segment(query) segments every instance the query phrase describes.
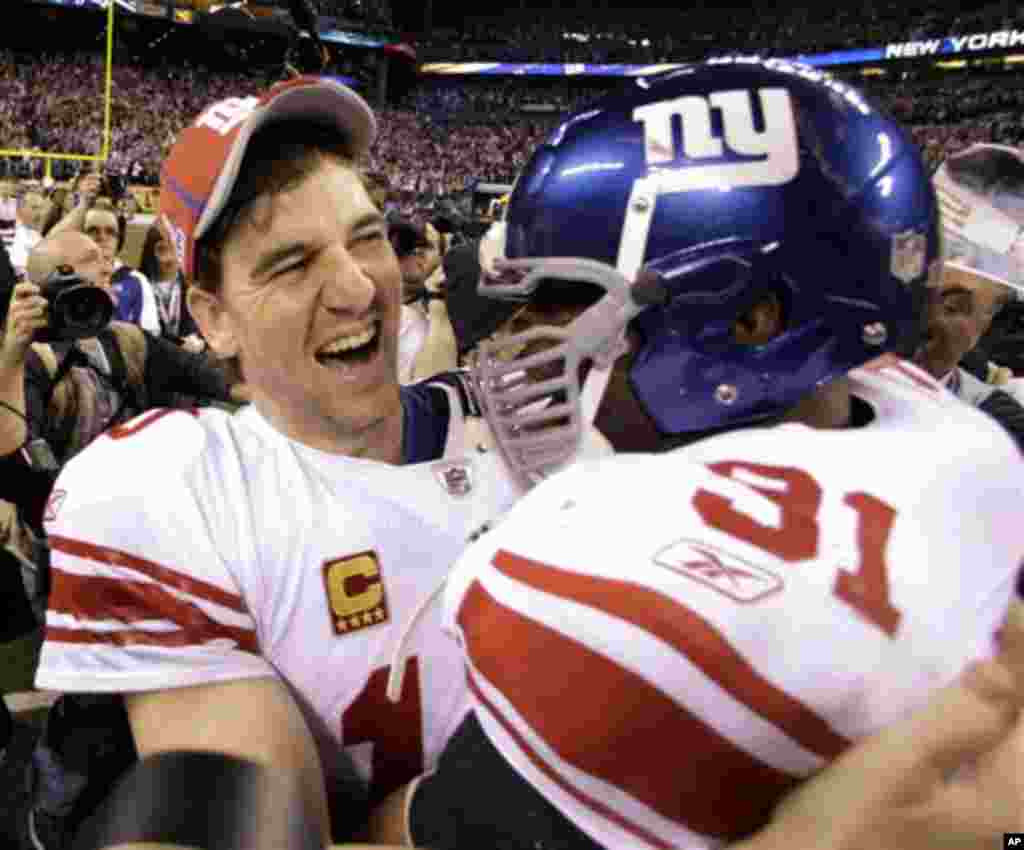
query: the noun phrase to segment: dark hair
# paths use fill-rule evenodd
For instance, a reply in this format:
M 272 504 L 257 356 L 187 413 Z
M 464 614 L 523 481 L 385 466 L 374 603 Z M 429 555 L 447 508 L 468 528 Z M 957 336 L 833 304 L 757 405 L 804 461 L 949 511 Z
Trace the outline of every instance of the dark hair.
M 235 225 L 248 216 L 259 228 L 269 227 L 272 216 L 272 209 L 256 211 L 256 202 L 262 198 L 271 200 L 277 195 L 295 187 L 316 170 L 325 155 L 331 156 L 351 166 L 364 179 L 349 155 L 347 141 L 335 128 L 302 120 L 279 122 L 261 131 L 251 142 L 240 167 L 238 179 L 223 211 L 210 230 L 197 244 L 194 283 L 203 290 L 215 293 L 221 288 L 223 271 L 221 257 L 223 246 Z
M 142 250 L 139 269 L 152 283 L 160 280 L 159 264 L 155 249 L 156 243 L 164 238 L 159 222 L 155 222 L 147 229 Z

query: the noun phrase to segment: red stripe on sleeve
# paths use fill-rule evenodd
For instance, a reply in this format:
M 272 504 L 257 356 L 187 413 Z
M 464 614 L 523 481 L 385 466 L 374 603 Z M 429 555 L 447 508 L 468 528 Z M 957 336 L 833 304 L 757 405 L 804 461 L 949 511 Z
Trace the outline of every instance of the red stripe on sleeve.
M 851 742 L 832 728 L 824 719 L 803 703 L 775 685 L 754 669 L 751 665 L 712 624 L 676 599 L 637 584 L 566 571 L 504 551 L 498 551 L 492 564 L 506 576 L 544 592 L 597 609 L 637 626 L 671 646 L 737 700 L 784 732 L 805 749 L 829 761 L 847 749 Z
M 488 699 L 482 691 L 469 670 L 467 670 L 467 680 L 470 690 L 480 705 L 485 708 L 515 741 L 522 752 L 533 764 L 553 782 L 585 806 L 593 810 L 631 834 L 647 845 L 664 850 L 671 850 L 672 845 L 665 842 L 639 825 L 623 817 L 600 801 L 574 787 L 551 768 L 512 724 Z
M 130 569 L 143 574 L 165 585 L 189 594 L 223 606 L 242 614 L 248 614 L 247 607 L 240 596 L 226 591 L 219 587 L 137 556 L 112 548 L 51 534 L 48 539 L 53 550 L 107 565 Z
M 139 645 L 179 648 L 202 645 L 203 641 L 218 638 L 229 638 L 235 641 L 239 649 L 254 655 L 261 656 L 254 634 L 247 635 L 241 630 L 224 627 L 221 632 L 197 641 L 196 636 L 182 631 L 164 632 L 156 632 L 128 629 L 121 629 L 114 631 L 96 632 L 84 629 L 47 626 L 45 630 L 45 640 L 49 642 L 117 646 L 121 647 Z
M 159 584 L 93 576 L 82 576 L 53 567 L 51 592 L 47 607 L 50 611 L 70 615 L 81 621 L 118 621 L 126 627 L 115 631 L 94 631 L 89 629 L 47 628 L 47 639 L 76 643 L 106 643 L 121 645 L 145 643 L 161 646 L 201 645 L 215 639 L 231 639 L 244 651 L 260 654 L 255 631 L 218 622 L 191 601 L 179 599 Z M 180 627 L 176 632 L 154 632 L 131 628 L 144 620 L 169 621 Z
M 458 618 L 474 668 L 509 702 L 530 727 L 560 758 L 584 773 L 617 787 L 664 817 L 699 833 L 731 840 L 766 824 L 774 806 L 800 780 L 756 759 L 642 677 L 583 645 L 500 604 L 475 581 L 462 602 Z M 598 807 L 584 792 L 572 786 L 569 791 L 587 807 L 608 818 L 608 801 Z M 554 769 L 537 762 L 538 756 L 529 749 L 523 751 L 550 777 Z M 570 778 L 564 776 L 558 783 L 564 787 Z M 635 833 L 641 828 L 632 823 L 628 828 Z M 495 715 L 507 728 L 510 721 Z M 619 812 L 617 823 L 627 825 Z

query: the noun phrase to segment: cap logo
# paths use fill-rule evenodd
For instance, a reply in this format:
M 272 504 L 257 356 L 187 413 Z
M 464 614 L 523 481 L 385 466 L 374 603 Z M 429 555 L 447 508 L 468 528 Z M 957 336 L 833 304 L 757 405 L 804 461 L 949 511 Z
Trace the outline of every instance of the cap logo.
M 225 136 L 229 134 L 248 118 L 259 105 L 260 101 L 257 97 L 251 96 L 244 98 L 233 97 L 217 103 L 212 106 L 201 115 L 196 122 L 196 127 L 206 127 L 221 135 Z

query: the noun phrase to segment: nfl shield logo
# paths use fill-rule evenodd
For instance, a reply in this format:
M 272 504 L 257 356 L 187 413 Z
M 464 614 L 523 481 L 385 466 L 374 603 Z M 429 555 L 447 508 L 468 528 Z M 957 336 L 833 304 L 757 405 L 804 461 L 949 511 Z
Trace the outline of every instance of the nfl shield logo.
M 913 230 L 909 230 L 892 236 L 892 252 L 891 271 L 892 275 L 907 285 L 923 274 L 925 270 L 927 243 L 925 235 Z
M 471 466 L 466 463 L 458 463 L 446 462 L 435 465 L 435 474 L 444 489 L 452 496 L 461 497 L 468 495 L 473 487 Z

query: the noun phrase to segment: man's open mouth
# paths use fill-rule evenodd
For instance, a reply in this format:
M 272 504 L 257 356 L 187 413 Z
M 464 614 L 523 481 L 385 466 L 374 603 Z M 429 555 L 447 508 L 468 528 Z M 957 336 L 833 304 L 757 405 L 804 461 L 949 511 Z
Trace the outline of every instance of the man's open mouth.
M 318 349 L 315 355 L 317 362 L 327 367 L 368 362 L 376 353 L 379 348 L 380 330 L 380 322 L 378 321 L 361 331 L 336 338 Z

